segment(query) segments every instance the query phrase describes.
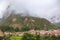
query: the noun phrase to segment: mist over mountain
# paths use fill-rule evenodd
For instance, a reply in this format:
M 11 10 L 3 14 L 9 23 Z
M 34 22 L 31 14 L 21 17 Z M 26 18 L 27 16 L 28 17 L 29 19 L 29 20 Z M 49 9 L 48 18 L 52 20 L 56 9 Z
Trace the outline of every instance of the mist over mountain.
M 47 20 L 48 19 L 37 17 L 31 16 L 27 14 L 28 15 L 16 14 L 12 12 L 11 13 L 13 14 L 9 14 L 11 15 L 5 18 L 7 19 L 3 18 L 2 24 L 0 25 L 0 29 L 3 29 L 5 31 L 18 31 L 16 30 L 21 31 L 27 31 L 32 29 L 37 30 L 46 30 L 59 29 L 59 27 L 58 27 L 54 24 Z
M 8 0 L 4 0 L 2 1 L 1 6 L 5 5 L 6 6 L 4 12 L 5 12 L 9 4 L 10 5 L 10 8 L 9 8 L 10 10 L 15 10 L 17 12 L 25 14 L 27 12 L 29 13 L 29 15 L 31 15 L 31 16 L 35 16 L 35 17 L 42 17 L 42 18 L 46 18 L 48 20 L 52 22 L 59 22 L 59 20 L 57 20 L 59 18 L 58 16 L 60 15 L 58 9 L 60 9 L 58 7 L 59 6 L 58 0 L 46 0 L 44 1 L 44 0 L 9 0 L 9 1 Z M 4 14 L 5 15 L 4 13 L 0 15 L 3 15 Z M 2 17 L 3 17 L 3 16 Z

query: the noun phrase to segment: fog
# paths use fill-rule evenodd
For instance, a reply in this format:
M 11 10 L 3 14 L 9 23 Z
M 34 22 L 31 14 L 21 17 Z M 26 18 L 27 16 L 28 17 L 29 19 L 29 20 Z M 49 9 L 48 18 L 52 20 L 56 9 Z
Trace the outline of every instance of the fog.
M 5 12 L 8 5 L 11 5 L 10 9 L 12 10 L 16 10 L 17 12 L 24 13 L 28 11 L 28 12 L 31 16 L 35 16 L 45 18 L 52 22 L 59 22 L 60 18 L 59 19 L 60 15 L 59 9 L 60 11 L 59 4 L 60 6 L 59 0 L 4 0 L 0 2 L 0 18 L 2 18 L 4 13 Z

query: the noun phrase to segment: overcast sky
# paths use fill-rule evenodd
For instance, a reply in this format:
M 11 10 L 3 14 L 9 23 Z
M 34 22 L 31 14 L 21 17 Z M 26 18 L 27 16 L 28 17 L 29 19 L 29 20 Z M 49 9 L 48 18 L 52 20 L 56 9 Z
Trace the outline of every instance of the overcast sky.
M 29 11 L 30 15 L 35 16 L 46 18 L 50 20 L 50 18 L 54 16 L 59 17 L 60 15 L 59 10 L 60 12 L 59 7 L 59 3 L 60 5 L 59 0 L 0 0 L 0 18 L 2 18 L 2 15 L 5 13 L 3 13 L 6 9 L 9 4 L 13 4 L 11 5 L 11 9 L 18 10 L 16 11 L 22 12 Z M 56 20 L 57 20 L 57 19 L 56 18 Z

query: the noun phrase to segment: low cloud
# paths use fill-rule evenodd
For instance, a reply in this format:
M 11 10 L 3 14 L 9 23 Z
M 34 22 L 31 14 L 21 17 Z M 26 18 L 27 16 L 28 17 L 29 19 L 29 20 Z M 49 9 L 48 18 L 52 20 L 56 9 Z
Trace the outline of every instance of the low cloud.
M 12 0 L 8 1 L 13 5 L 11 5 L 11 9 L 15 10 L 19 12 L 24 12 L 28 11 L 30 15 L 35 16 L 36 16 L 40 17 L 45 18 L 51 21 L 51 18 L 55 16 L 56 16 L 56 18 L 60 15 L 59 12 L 58 8 L 59 10 L 58 4 L 59 6 L 58 0 Z M 5 1 L 7 2 L 8 0 Z M 6 5 L 7 5 L 7 4 L 6 3 Z M 0 6 L 0 8 L 1 8 L 1 7 Z

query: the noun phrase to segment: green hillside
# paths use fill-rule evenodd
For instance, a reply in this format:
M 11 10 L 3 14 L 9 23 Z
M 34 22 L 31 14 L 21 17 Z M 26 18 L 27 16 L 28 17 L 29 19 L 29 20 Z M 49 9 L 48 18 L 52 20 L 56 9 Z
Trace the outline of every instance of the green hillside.
M 0 26 L 0 28 L 4 30 L 5 31 L 27 31 L 32 29 L 39 30 L 43 30 L 44 28 L 44 30 L 57 29 L 59 27 L 57 27 L 53 24 L 51 23 L 47 20 L 43 18 L 34 17 L 28 16 L 22 16 L 19 14 L 12 14 L 7 18 L 6 18 Z

